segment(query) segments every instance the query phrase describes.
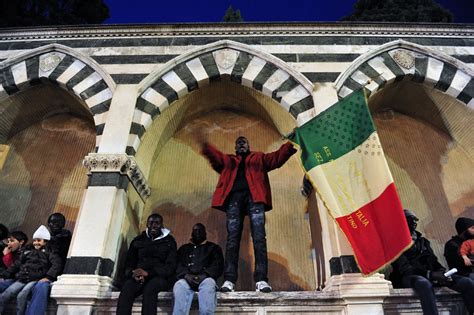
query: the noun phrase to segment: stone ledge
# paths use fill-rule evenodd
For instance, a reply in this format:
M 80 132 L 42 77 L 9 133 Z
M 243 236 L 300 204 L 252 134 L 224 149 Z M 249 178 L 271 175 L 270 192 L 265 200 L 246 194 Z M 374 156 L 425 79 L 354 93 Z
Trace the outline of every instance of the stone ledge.
M 415 297 L 416 299 L 416 294 L 414 290 L 410 288 L 402 288 L 396 289 L 394 288 L 390 290 L 390 297 Z M 447 287 L 436 287 L 434 288 L 435 294 L 436 296 L 440 296 L 447 295 L 451 296 L 456 295 L 460 296 L 460 293 L 457 292 Z
M 422 311 L 420 301 L 413 289 L 408 288 L 406 289 L 391 289 L 390 296 L 386 297 L 383 304 L 384 312 L 387 315 L 395 315 L 408 313 L 411 314 L 422 314 Z M 460 315 L 466 315 L 467 313 L 461 295 L 457 292 L 446 287 L 439 287 L 434 289 L 437 301 L 438 308 L 441 314 Z
M 240 292 L 221 293 L 217 293 L 218 306 L 217 304 L 216 314 L 287 314 L 296 313 L 301 314 L 305 313 L 310 314 L 318 313 L 327 314 L 331 313 L 338 314 L 342 314 L 344 307 L 344 301 L 332 294 L 328 294 L 318 291 L 280 292 L 264 293 L 249 291 L 238 291 Z M 119 292 L 112 292 L 111 299 L 99 301 L 96 310 L 96 314 L 114 314 Z M 158 294 L 158 314 L 171 314 L 173 293 L 171 292 L 163 292 Z M 133 308 L 132 314 L 139 314 L 141 309 L 141 298 L 136 298 Z M 191 314 L 197 314 L 196 310 L 198 310 L 197 295 L 195 294 L 191 310 Z
M 251 305 L 286 305 L 290 303 L 329 303 L 343 300 L 334 293 L 327 293 L 319 291 L 284 291 L 265 293 L 250 291 L 237 291 L 239 292 L 217 293 L 217 299 L 219 305 L 238 303 L 240 305 L 244 304 Z M 158 295 L 158 303 L 164 305 L 171 304 L 173 296 L 173 292 L 160 292 Z M 115 303 L 119 296 L 120 292 L 112 292 L 110 298 L 107 303 L 111 302 L 111 301 Z M 136 299 L 136 304 L 141 302 L 141 297 Z M 194 299 L 197 299 L 197 293 L 195 293 Z
M 346 301 L 335 294 L 330 292 L 312 291 L 301 291 L 262 293 L 250 291 L 238 291 L 240 292 L 222 293 L 217 294 L 218 301 L 217 314 L 289 314 L 293 313 L 302 314 L 345 314 Z M 383 304 L 384 313 L 390 315 L 410 313 L 411 314 L 422 314 L 419 300 L 412 289 L 390 289 L 390 296 L 386 297 Z M 441 312 L 453 315 L 465 315 L 466 313 L 460 294 L 448 288 L 434 288 L 438 301 L 438 306 Z M 99 299 L 94 299 L 94 314 L 114 314 L 118 297 L 120 292 L 115 291 L 110 293 L 109 298 Z M 171 314 L 173 292 L 161 292 L 158 296 L 158 314 Z M 57 307 L 55 302 L 52 298 L 46 315 L 56 314 Z M 141 307 L 141 296 L 134 303 L 132 314 L 139 314 Z M 5 314 L 15 314 L 15 303 L 10 303 Z M 191 315 L 198 309 L 196 293 L 193 303 Z M 68 304 L 72 311 L 80 306 L 72 300 Z

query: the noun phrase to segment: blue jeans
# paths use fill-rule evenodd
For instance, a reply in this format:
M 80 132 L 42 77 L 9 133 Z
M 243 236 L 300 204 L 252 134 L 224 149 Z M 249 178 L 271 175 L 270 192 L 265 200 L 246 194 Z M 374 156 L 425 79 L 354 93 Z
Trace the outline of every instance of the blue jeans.
M 450 288 L 460 293 L 463 299 L 464 303 L 470 314 L 474 314 L 474 280 L 469 277 L 467 277 L 456 275 L 452 275 L 453 283 Z
M 26 310 L 26 315 L 41 315 L 45 314 L 47 308 L 49 295 L 51 286 L 51 282 L 47 281 L 42 282 L 37 282 L 32 291 L 31 300 Z
M 405 277 L 402 280 L 404 287 L 411 287 L 416 292 L 420 299 L 421 307 L 422 305 L 423 314 L 436 315 L 439 313 L 437 308 L 435 295 L 432 283 L 426 278 L 422 276 L 416 275 L 411 276 Z
M 199 315 L 211 315 L 215 313 L 217 303 L 216 288 L 217 288 L 215 280 L 212 278 L 208 277 L 201 282 L 199 286 L 198 291 Z M 181 279 L 176 282 L 173 289 L 174 297 L 173 315 L 185 315 L 189 314 L 194 294 L 194 290 L 189 285 L 185 279 Z
M 0 281 L 0 293 L 4 292 L 11 284 L 15 282 L 15 280 L 11 279 L 5 279 Z
M 25 313 L 26 308 L 29 296 L 34 287 L 37 282 L 38 281 L 31 281 L 26 284 L 18 294 L 17 297 L 16 307 L 17 311 L 17 315 L 24 315 Z
M 20 281 L 15 281 L 7 288 L 0 295 L 0 313 L 3 313 L 5 305 L 13 298 L 18 295 L 19 292 L 25 287 L 26 283 L 18 282 Z
M 249 216 L 250 222 L 251 234 L 253 242 L 255 261 L 255 267 L 254 278 L 255 282 L 262 281 L 268 281 L 268 264 L 266 238 L 265 225 L 265 208 L 263 203 L 254 203 L 249 191 L 238 191 L 231 193 L 226 204 L 227 226 L 227 236 L 225 260 L 224 275 L 224 279 L 235 283 L 237 279 L 240 244 L 245 215 Z
M 438 311 L 434 292 L 433 285 L 429 280 L 422 276 L 413 275 L 408 277 L 404 277 L 402 280 L 404 287 L 412 287 L 417 294 L 419 295 L 422 308 L 424 314 L 437 315 Z M 456 275 L 452 275 L 453 284 L 448 287 L 460 293 L 469 312 L 474 313 L 474 282 L 471 278 Z

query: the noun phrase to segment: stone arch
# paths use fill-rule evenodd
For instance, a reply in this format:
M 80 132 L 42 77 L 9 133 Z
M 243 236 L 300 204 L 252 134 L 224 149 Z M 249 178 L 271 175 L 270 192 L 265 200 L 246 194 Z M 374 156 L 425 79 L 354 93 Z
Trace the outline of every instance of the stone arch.
M 254 49 L 244 44 L 227 40 L 221 40 L 177 57 L 167 63 L 161 68 L 153 72 L 139 84 L 138 95 L 133 122 L 130 130 L 127 154 L 135 155 L 143 135 L 157 116 L 171 104 L 194 90 L 225 77 L 236 83 L 255 89 L 272 98 L 296 119 L 302 113 L 313 108 L 314 104 L 312 95 L 313 85 L 305 76 L 291 68 L 281 60 L 269 54 Z
M 349 68 L 336 79 L 336 87 L 339 98 L 343 98 L 352 92 L 364 86 L 368 89 L 369 95 L 381 89 L 388 84 L 409 77 L 413 81 L 431 86 L 459 100 L 470 108 L 474 109 L 474 69 L 460 61 L 450 56 L 428 48 L 402 40 L 398 40 L 382 45 L 376 49 L 358 57 Z
M 31 86 L 46 82 L 52 82 L 71 92 L 80 99 L 81 103 L 91 114 L 94 120 L 96 131 L 96 151 L 99 145 L 100 137 L 104 129 L 106 118 L 111 102 L 115 84 L 111 76 L 107 73 L 91 58 L 81 54 L 66 46 L 58 44 L 49 44 L 23 53 L 0 63 L 0 99 L 10 96 Z

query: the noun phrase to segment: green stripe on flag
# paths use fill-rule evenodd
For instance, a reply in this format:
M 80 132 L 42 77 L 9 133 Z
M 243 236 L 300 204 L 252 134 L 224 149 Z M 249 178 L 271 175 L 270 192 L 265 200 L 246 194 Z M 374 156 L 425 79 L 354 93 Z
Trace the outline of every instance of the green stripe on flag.
M 308 171 L 317 166 L 334 160 L 351 151 L 363 142 L 375 129 L 365 98 L 364 91 L 361 89 L 346 97 L 300 127 L 295 129 L 294 133 L 288 139 L 299 145 L 301 149 L 301 157 L 304 168 Z

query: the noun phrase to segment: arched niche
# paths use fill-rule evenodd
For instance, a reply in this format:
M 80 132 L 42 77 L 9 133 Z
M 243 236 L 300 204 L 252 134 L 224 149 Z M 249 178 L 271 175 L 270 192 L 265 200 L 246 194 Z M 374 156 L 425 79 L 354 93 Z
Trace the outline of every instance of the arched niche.
M 0 172 L 0 197 L 2 208 L 0 221 L 12 230 L 21 229 L 30 237 L 40 224 L 45 224 L 49 215 L 55 212 L 63 212 L 67 221 L 66 227 L 72 230 L 75 224 L 84 191 L 87 185 L 87 176 L 82 164 L 83 157 L 95 149 L 96 131 L 92 114 L 70 92 L 51 83 L 45 83 L 31 86 L 5 98 L 0 101 L 0 132 L 2 152 Z

